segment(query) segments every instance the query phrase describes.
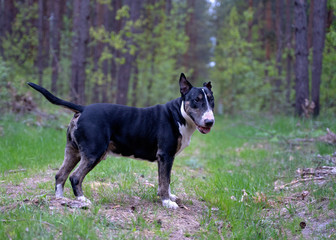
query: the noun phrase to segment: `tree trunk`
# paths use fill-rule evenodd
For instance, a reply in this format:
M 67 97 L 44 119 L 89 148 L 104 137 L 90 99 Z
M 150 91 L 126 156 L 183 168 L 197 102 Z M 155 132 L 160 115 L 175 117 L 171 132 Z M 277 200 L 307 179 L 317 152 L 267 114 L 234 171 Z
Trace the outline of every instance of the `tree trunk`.
M 278 72 L 278 76 L 279 78 L 276 83 L 277 87 L 280 87 L 281 83 L 282 65 L 282 60 L 283 42 L 284 38 L 283 37 L 283 14 L 284 4 L 284 0 L 277 0 L 276 3 L 276 25 L 277 43 L 277 47 L 276 64 Z
M 194 68 L 194 63 L 196 60 L 196 52 L 195 54 L 197 43 L 197 32 L 196 17 L 195 10 L 196 4 L 196 0 L 187 0 L 187 7 L 188 11 L 187 20 L 185 26 L 185 33 L 188 37 L 188 48 L 183 57 L 183 65 L 187 71 L 191 70 L 192 68 L 193 72 L 191 76 L 189 76 L 189 79 L 196 79 L 198 78 L 198 74 L 197 69 Z
M 297 115 L 301 116 L 303 112 L 302 106 L 304 105 L 305 99 L 309 99 L 309 88 L 308 65 L 308 56 L 307 33 L 307 24 L 306 7 L 305 0 L 295 0 L 294 6 L 295 28 L 295 49 L 296 61 L 295 65 L 296 85 L 296 94 L 295 109 Z
M 102 94 L 103 88 L 102 90 L 101 84 L 103 84 L 99 81 L 98 72 L 100 71 L 99 60 L 101 56 L 103 47 L 103 43 L 102 42 L 97 40 L 95 45 L 93 47 L 93 57 L 94 65 L 93 72 L 97 74 L 96 75 L 94 80 L 94 84 L 93 93 L 91 101 L 97 103 L 97 102 L 101 102 L 101 98 L 100 97 Z M 95 12 L 93 18 L 93 24 L 95 28 L 100 28 L 103 24 L 103 17 L 104 5 L 100 4 L 98 0 L 95 4 Z
M 286 68 L 286 99 L 287 103 L 290 103 L 290 97 L 292 85 L 292 68 L 293 60 L 291 52 L 292 48 L 292 32 L 293 34 L 292 27 L 293 21 L 292 14 L 293 4 L 292 0 L 287 0 L 286 3 L 286 40 L 287 50 L 286 63 L 287 61 Z
M 45 59 L 43 57 L 43 37 L 44 33 L 43 29 L 44 13 L 44 7 L 43 0 L 39 0 L 38 7 L 39 8 L 38 13 L 39 17 L 38 18 L 38 51 L 37 62 L 39 81 L 38 79 L 39 85 L 43 85 L 42 82 L 43 77 L 44 63 Z
M 265 29 L 266 33 L 265 40 L 265 50 L 266 60 L 269 61 L 271 57 L 271 37 L 273 29 L 272 18 L 272 11 L 271 0 L 266 0 L 265 7 Z
M 52 48 L 51 52 L 52 62 L 52 73 L 51 86 L 51 90 L 56 94 L 58 89 L 57 88 L 57 83 L 60 66 L 59 64 L 60 58 L 60 36 L 61 14 L 60 10 L 61 8 L 60 3 L 61 5 L 61 0 L 54 0 L 53 3 L 53 7 L 51 15 L 51 38 Z
M 89 33 L 89 10 L 90 0 L 74 0 L 73 11 L 73 29 L 74 35 L 72 41 L 72 49 L 73 47 L 72 55 L 72 59 L 71 88 L 72 101 L 81 104 L 85 104 L 85 84 L 86 76 L 85 72 L 86 58 L 86 53 L 88 41 Z
M 321 0 L 314 6 L 313 29 L 313 45 L 312 43 L 313 51 L 312 77 L 312 101 L 315 103 L 314 114 L 315 117 L 319 115 L 320 109 L 319 96 L 320 98 L 320 88 L 322 69 L 323 52 L 324 46 L 325 36 L 325 32 L 327 12 L 327 0 Z
M 314 0 L 310 0 L 309 12 L 308 23 L 308 47 L 309 49 L 312 47 L 313 41 L 312 43 L 313 39 L 313 27 L 314 11 Z

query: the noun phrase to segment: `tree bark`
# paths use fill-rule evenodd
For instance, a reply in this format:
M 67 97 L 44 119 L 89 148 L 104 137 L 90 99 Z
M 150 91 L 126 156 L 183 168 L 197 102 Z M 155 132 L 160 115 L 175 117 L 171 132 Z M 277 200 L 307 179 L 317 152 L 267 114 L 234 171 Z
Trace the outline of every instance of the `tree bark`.
M 39 15 L 38 20 L 38 51 L 37 62 L 39 81 L 38 79 L 39 85 L 42 85 L 43 74 L 44 66 L 43 68 L 45 59 L 43 57 L 43 37 L 44 33 L 43 29 L 44 13 L 44 7 L 43 0 L 39 0 L 38 7 L 39 7 L 38 14 Z
M 183 65 L 187 71 L 193 69 L 193 72 L 189 79 L 197 79 L 198 77 L 198 73 L 197 69 L 194 68 L 194 64 L 196 60 L 196 52 L 195 54 L 197 43 L 197 29 L 195 7 L 196 9 L 196 0 L 187 0 L 187 9 L 189 9 L 187 19 L 185 26 L 185 33 L 188 37 L 188 48 L 183 57 Z
M 98 81 L 101 80 L 97 76 L 101 66 L 99 64 L 99 60 L 101 56 L 103 48 L 103 44 L 102 42 L 97 40 L 96 44 L 93 47 L 94 68 L 93 71 L 97 74 L 95 79 L 94 80 L 94 87 L 93 91 L 92 102 L 101 102 L 101 97 L 102 93 L 104 90 L 102 87 L 102 82 Z M 104 24 L 103 20 L 104 12 L 105 5 L 101 4 L 100 4 L 98 0 L 95 4 L 95 13 L 93 19 L 93 24 L 95 28 L 99 28 Z
M 319 115 L 320 109 L 320 104 L 319 100 L 320 96 L 320 88 L 322 69 L 323 53 L 325 38 L 325 32 L 327 12 L 327 0 L 321 0 L 314 6 L 313 23 L 313 45 L 312 43 L 313 51 L 312 76 L 312 100 L 315 104 L 314 112 L 313 114 L 315 117 Z
M 291 52 L 292 48 L 293 48 L 292 43 L 292 32 L 293 34 L 292 27 L 293 22 L 292 13 L 293 5 L 292 0 L 286 0 L 286 45 L 287 49 L 286 64 L 286 99 L 287 103 L 290 103 L 290 99 L 292 80 L 292 70 L 293 60 Z
M 301 116 L 303 112 L 302 106 L 304 105 L 305 99 L 309 99 L 309 88 L 308 65 L 308 56 L 307 33 L 307 26 L 306 5 L 305 0 L 295 0 L 294 6 L 295 28 L 295 49 L 296 61 L 295 65 L 296 85 L 296 89 L 295 87 L 296 92 L 295 111 L 297 115 Z
M 277 43 L 277 47 L 276 64 L 278 72 L 278 75 L 279 77 L 276 84 L 278 89 L 279 86 L 280 88 L 281 83 L 282 65 L 282 61 L 283 43 L 283 39 L 284 41 L 283 34 L 283 14 L 284 4 L 284 0 L 277 0 L 276 3 L 276 25 Z
M 51 89 L 53 93 L 57 94 L 57 84 L 59 71 L 60 67 L 59 63 L 60 59 L 60 35 L 61 15 L 61 11 L 60 13 L 61 8 L 60 3 L 61 5 L 61 0 L 53 0 L 53 6 L 51 18 L 51 38 L 52 48 L 51 52 L 52 62 L 52 70 Z
M 308 23 L 308 48 L 310 49 L 312 47 L 313 39 L 313 27 L 314 11 L 314 0 L 310 0 L 309 12 Z
M 265 50 L 266 60 L 269 61 L 271 57 L 271 37 L 273 29 L 272 18 L 272 13 L 271 0 L 266 0 L 265 7 L 265 27 L 266 31 L 265 42 Z
M 86 55 L 89 33 L 89 20 L 90 0 L 74 0 L 73 11 L 73 29 L 74 35 L 72 41 L 72 49 L 73 47 L 72 56 L 72 62 L 71 85 L 70 90 L 71 88 L 72 101 L 81 104 L 85 104 L 85 84 L 86 76 L 85 71 L 86 59 Z

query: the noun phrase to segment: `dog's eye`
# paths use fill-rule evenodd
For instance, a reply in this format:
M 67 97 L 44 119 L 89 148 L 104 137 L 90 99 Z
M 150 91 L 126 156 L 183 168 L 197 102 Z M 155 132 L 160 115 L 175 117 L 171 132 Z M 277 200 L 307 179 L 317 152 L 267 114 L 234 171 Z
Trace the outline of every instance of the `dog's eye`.
M 193 102 L 197 103 L 201 100 L 198 98 L 197 98 L 193 100 L 195 101 Z

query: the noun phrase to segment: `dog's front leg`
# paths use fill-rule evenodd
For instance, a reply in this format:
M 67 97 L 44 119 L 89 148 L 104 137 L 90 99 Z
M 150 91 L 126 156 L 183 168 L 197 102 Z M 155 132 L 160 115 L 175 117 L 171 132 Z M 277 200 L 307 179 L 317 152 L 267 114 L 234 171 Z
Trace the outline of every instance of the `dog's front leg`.
M 159 154 L 158 161 L 158 169 L 159 187 L 158 194 L 161 198 L 163 206 L 167 208 L 175 209 L 179 208 L 175 201 L 177 198 L 176 196 L 171 194 L 170 191 L 170 181 L 171 171 L 173 163 L 174 158 L 166 154 Z

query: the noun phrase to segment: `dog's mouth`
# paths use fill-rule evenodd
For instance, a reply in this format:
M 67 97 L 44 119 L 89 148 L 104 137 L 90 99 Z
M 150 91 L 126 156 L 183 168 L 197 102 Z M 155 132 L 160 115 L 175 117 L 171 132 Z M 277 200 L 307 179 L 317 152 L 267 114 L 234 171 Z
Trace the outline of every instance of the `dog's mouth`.
M 211 127 L 204 127 L 197 125 L 196 126 L 197 128 L 200 133 L 205 134 L 209 133 L 211 131 Z

